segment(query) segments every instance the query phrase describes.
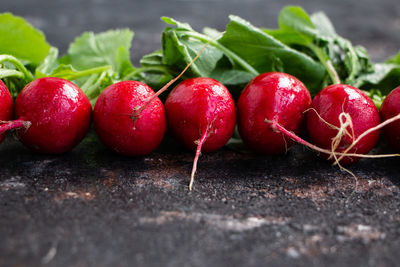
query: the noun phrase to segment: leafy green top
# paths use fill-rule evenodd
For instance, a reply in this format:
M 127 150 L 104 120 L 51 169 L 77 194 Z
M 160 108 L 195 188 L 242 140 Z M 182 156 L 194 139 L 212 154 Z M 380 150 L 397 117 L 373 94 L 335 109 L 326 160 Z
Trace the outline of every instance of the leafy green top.
M 9 13 L 0 14 L 0 54 L 8 54 L 32 64 L 37 65 L 45 58 L 51 46 L 46 42 L 45 37 L 42 32 L 36 29 L 22 18 L 13 15 Z
M 238 96 L 244 85 L 261 72 L 280 71 L 292 74 L 304 82 L 312 94 L 316 94 L 325 86 L 332 83 L 346 83 L 365 90 L 379 106 L 384 96 L 400 83 L 400 53 L 384 62 L 372 63 L 366 50 L 360 46 L 353 46 L 350 41 L 338 35 L 329 19 L 321 12 L 309 15 L 299 6 L 287 6 L 282 9 L 278 17 L 279 29 L 259 28 L 236 16 L 231 16 L 225 31 L 221 32 L 207 27 L 201 32 L 197 32 L 188 24 L 166 17 L 161 18 L 168 25 L 161 34 L 162 49 L 144 56 L 140 61 L 141 67 L 135 68 L 130 61 L 130 51 L 133 34 L 129 29 L 112 30 L 101 33 L 85 32 L 71 44 L 66 55 L 59 58 L 58 50 L 47 43 L 43 34 L 21 18 L 8 13 L 0 14 L 0 79 L 4 80 L 15 97 L 27 82 L 39 77 L 54 76 L 71 80 L 81 87 L 93 102 L 107 85 L 123 80 L 134 79 L 147 83 L 155 89 L 160 88 L 185 68 L 206 45 L 202 53 L 185 74 L 183 78 L 202 76 L 213 78 L 228 86 L 234 96 Z

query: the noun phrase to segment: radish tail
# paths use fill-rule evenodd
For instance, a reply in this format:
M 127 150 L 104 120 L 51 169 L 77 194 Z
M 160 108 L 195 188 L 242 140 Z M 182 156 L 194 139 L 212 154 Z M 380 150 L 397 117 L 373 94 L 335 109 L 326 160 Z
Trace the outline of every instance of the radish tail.
M 278 123 L 273 121 L 267 120 L 266 118 L 265 122 L 271 124 L 272 128 L 277 131 L 282 133 L 293 140 L 313 150 L 333 156 L 341 156 L 341 158 L 345 156 L 351 157 L 372 158 L 380 158 L 400 156 L 400 154 L 392 154 L 370 155 L 366 154 L 348 153 L 348 150 L 341 152 L 333 151 L 326 149 L 324 149 L 312 144 L 298 136 L 292 132 L 288 130 Z M 399 115 L 382 123 L 382 124 L 368 130 L 366 134 L 360 135 L 356 142 L 357 142 L 368 133 L 378 129 L 392 122 L 397 119 L 400 119 L 400 113 Z
M 29 128 L 31 124 L 30 122 L 19 119 L 20 120 L 8 121 L 0 121 L 0 134 L 2 134 L 8 131 L 13 129 L 24 128 L 28 129 Z
M 201 154 L 201 149 L 207 138 L 208 136 L 209 131 L 208 127 L 204 133 L 203 133 L 199 141 L 198 142 L 195 157 L 193 163 L 192 171 L 191 173 L 191 177 L 189 185 L 189 190 L 192 191 L 194 180 L 195 172 L 196 174 L 198 160 Z

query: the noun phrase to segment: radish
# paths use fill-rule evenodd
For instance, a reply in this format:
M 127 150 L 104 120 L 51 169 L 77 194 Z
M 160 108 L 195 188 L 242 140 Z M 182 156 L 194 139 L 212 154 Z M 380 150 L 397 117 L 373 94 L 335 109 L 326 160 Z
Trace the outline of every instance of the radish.
M 380 113 L 382 121 L 385 121 L 389 119 L 393 118 L 397 116 L 398 117 L 400 113 L 400 86 L 392 90 L 392 91 L 385 99 L 382 104 L 380 109 Z M 386 126 L 383 129 L 384 137 L 388 144 L 396 150 L 400 152 L 400 121 L 396 121 Z
M 12 116 L 13 101 L 10 93 L 8 89 L 4 83 L 0 80 L 0 132 L 4 132 L 6 130 L 1 130 L 6 126 L 8 121 L 11 120 Z M 5 136 L 5 134 L 0 134 L 0 143 L 4 140 Z
M 294 143 L 291 139 L 286 137 L 274 128 L 272 122 L 279 123 L 287 129 L 297 134 L 301 132 L 303 124 L 304 112 L 311 105 L 311 98 L 309 92 L 303 83 L 291 75 L 279 72 L 269 72 L 257 76 L 247 85 L 241 94 L 237 103 L 238 125 L 239 133 L 244 143 L 250 148 L 258 153 L 271 155 L 283 153 Z
M 101 141 L 107 146 L 118 153 L 130 156 L 139 156 L 147 154 L 151 152 L 159 146 L 166 132 L 166 125 L 165 110 L 163 105 L 158 96 L 164 92 L 183 75 L 186 71 L 197 59 L 208 45 L 208 42 L 185 68 L 174 78 L 167 83 L 159 90 L 155 93 L 150 87 L 143 83 L 135 81 L 124 81 L 111 85 L 104 90 L 96 102 L 94 110 L 94 123 L 96 131 Z
M 360 90 L 351 86 L 342 84 L 335 84 L 327 87 L 317 94 L 317 96 L 313 99 L 311 109 L 307 115 L 307 127 L 309 135 L 316 146 L 321 148 L 328 149 L 332 152 L 336 152 L 364 154 L 368 153 L 378 142 L 380 131 L 377 127 L 374 131 L 370 131 L 380 124 L 379 112 L 371 99 L 364 93 Z M 338 159 L 335 155 L 335 160 L 341 164 L 346 165 L 359 161 L 360 157 L 354 156 L 345 156 L 341 155 Z
M 25 86 L 18 96 L 15 102 L 14 115 L 17 119 L 13 121 L 3 124 L 0 134 L 11 129 L 16 129 L 16 135 L 23 144 L 35 151 L 44 153 L 55 154 L 66 152 L 76 146 L 85 136 L 89 130 L 91 118 L 91 104 L 81 89 L 74 84 L 66 80 L 59 78 L 45 77 L 33 81 Z
M 201 152 L 210 152 L 215 151 L 224 146 L 233 134 L 236 122 L 235 106 L 231 95 L 224 85 L 214 79 L 201 77 L 186 80 L 177 85 L 171 92 L 166 100 L 165 105 L 169 130 L 175 137 L 179 141 L 186 147 L 192 150 L 196 150 L 195 159 L 194 159 L 189 188 L 190 191 L 193 185 L 194 177 L 197 167 L 197 162 Z
M 166 131 L 166 120 L 164 107 L 161 101 L 157 97 L 153 99 L 154 92 L 150 87 L 140 82 L 134 81 L 122 81 L 109 86 L 103 91 L 96 102 L 94 109 L 94 124 L 96 132 L 102 142 L 108 147 L 118 153 L 130 156 L 138 156 L 148 154 L 158 147 L 162 140 Z M 138 107 L 146 107 L 141 109 L 139 114 L 136 112 Z

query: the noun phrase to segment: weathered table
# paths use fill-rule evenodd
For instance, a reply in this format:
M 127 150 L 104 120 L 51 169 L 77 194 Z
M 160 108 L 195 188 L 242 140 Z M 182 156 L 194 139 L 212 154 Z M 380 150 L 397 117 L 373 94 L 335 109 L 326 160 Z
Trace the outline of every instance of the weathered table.
M 298 145 L 287 154 L 277 157 L 261 157 L 249 154 L 240 154 L 226 149 L 201 156 L 194 191 L 189 193 L 187 188 L 193 153 L 182 148 L 168 136 L 156 152 L 146 157 L 132 158 L 118 156 L 101 145 L 93 132 L 75 150 L 60 156 L 39 155 L 31 152 L 10 137 L 0 147 L 0 266 L 216 266 L 394 266 L 399 264 L 400 236 L 400 190 L 399 159 L 362 160 L 350 168 L 357 176 L 358 180 L 317 158 L 314 153 Z M 248 1 L 121 1 L 25 1 L 3 0 L 0 11 L 11 11 L 27 18 L 46 33 L 50 42 L 64 51 L 72 38 L 85 30 L 99 31 L 119 27 L 130 27 L 137 33 L 132 48 L 135 63 L 144 54 L 159 48 L 159 35 L 164 25 L 157 19 L 164 14 L 191 23 L 197 30 L 206 25 L 222 29 L 230 12 L 248 19 L 255 25 L 276 26 L 277 15 L 283 4 L 279 1 L 270 2 L 258 0 Z M 376 61 L 395 53 L 400 46 L 400 6 L 393 0 L 348 2 L 342 0 L 332 2 L 306 1 L 301 3 L 309 12 L 324 10 L 332 19 L 339 33 L 357 43 L 366 46 Z M 385 151 L 383 143 L 373 152 L 378 153 Z

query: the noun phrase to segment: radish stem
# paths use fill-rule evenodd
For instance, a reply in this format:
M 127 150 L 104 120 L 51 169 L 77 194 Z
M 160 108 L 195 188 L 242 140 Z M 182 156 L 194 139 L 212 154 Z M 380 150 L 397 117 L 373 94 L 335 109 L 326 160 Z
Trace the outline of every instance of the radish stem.
M 33 76 L 18 59 L 10 55 L 0 55 L 0 63 L 6 62 L 10 62 L 11 63 L 19 70 L 23 73 L 25 80 L 29 82 L 33 80 L 34 79 Z
M 21 72 L 16 70 L 6 69 L 0 69 L 0 79 L 2 79 L 10 77 L 23 78 L 24 78 L 24 74 Z
M 163 66 L 152 66 L 150 67 L 143 67 L 137 68 L 133 71 L 129 73 L 122 78 L 122 80 L 126 80 L 130 79 L 136 75 L 142 73 L 148 72 L 165 73 L 169 73 L 169 71 L 167 67 Z
M 68 75 L 62 75 L 62 78 L 69 80 L 75 80 L 82 77 L 97 73 L 101 73 L 107 71 L 111 69 L 111 66 L 107 65 L 105 66 L 103 66 L 89 69 L 82 71 L 77 72 L 67 76 Z
M 340 78 L 333 65 L 329 58 L 329 57 L 326 56 L 320 48 L 314 45 L 310 45 L 311 50 L 313 51 L 325 68 L 329 75 L 331 79 L 333 84 L 339 84 L 341 83 Z

